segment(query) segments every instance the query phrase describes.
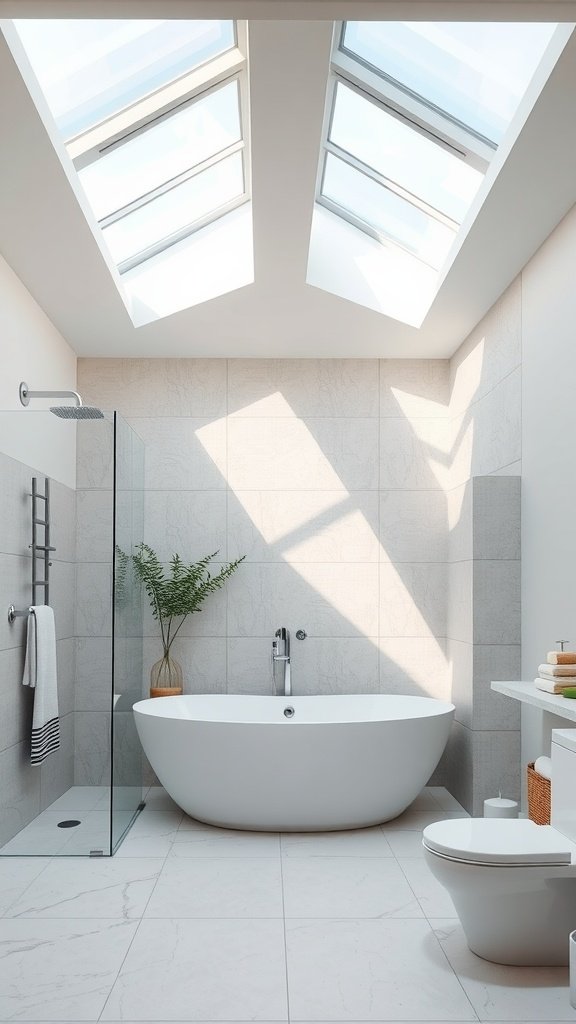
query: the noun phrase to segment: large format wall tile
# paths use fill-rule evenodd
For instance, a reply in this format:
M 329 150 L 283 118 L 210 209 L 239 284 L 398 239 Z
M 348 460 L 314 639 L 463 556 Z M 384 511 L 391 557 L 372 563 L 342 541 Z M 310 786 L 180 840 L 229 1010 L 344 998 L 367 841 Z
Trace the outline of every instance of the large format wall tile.
M 40 812 L 40 787 L 41 775 L 37 767 L 30 764 L 30 741 L 28 739 L 5 750 L 0 753 L 0 776 L 2 783 L 0 794 L 0 845 L 4 844 L 29 823 Z
M 380 692 L 434 697 L 440 699 L 451 699 L 448 668 L 449 664 L 446 639 L 439 637 L 417 638 L 380 637 L 379 641 L 380 657 Z
M 506 645 L 492 644 L 474 644 L 474 659 L 473 682 L 474 690 L 473 725 L 475 729 L 496 731 L 501 730 L 514 730 L 520 728 L 520 703 L 492 690 L 490 685 L 493 680 L 518 680 L 521 674 L 521 652 L 520 643 Z
M 520 644 L 520 561 L 509 561 L 475 560 L 474 565 L 473 588 L 474 642 L 478 644 Z
M 74 784 L 80 786 L 105 786 L 110 784 L 110 740 L 111 716 L 109 712 L 75 712 L 74 733 L 75 737 Z
M 227 559 L 226 510 L 227 496 L 225 491 L 181 491 L 147 490 L 145 494 L 145 505 L 144 509 L 145 525 L 144 539 L 156 552 L 161 561 L 167 561 L 177 552 L 186 562 L 194 561 L 214 552 L 218 552 L 221 560 Z
M 228 484 L 234 491 L 251 490 L 323 490 L 347 492 L 354 490 L 370 490 L 378 488 L 378 419 L 315 418 L 299 419 L 260 419 L 238 418 L 228 420 Z
M 28 687 L 22 685 L 25 650 L 21 647 L 4 650 L 0 652 L 0 750 L 4 750 L 29 738 L 30 736 L 34 692 Z
M 20 556 L 8 554 L 0 554 L 0 593 L 1 607 L 6 610 L 13 604 L 17 610 L 23 610 L 30 606 L 32 599 L 32 559 L 28 556 Z M 4 611 L 0 616 L 0 650 L 23 646 L 25 642 L 26 630 L 26 619 L 22 617 L 18 618 L 12 623 L 8 622 L 7 615 Z
M 76 512 L 77 562 L 96 562 L 111 563 L 113 551 L 114 500 L 112 491 L 91 489 L 77 491 Z
M 233 359 L 228 362 L 228 407 L 230 416 L 249 417 L 378 417 L 378 364 L 377 360 L 333 359 L 269 359 Z
M 131 422 L 145 444 L 145 488 L 165 490 L 217 490 L 226 488 L 226 419 L 214 420 L 191 418 L 159 418 L 135 419 Z
M 296 566 L 261 564 L 245 564 L 228 583 L 228 636 L 271 636 L 277 627 L 284 624 L 293 630 L 303 627 L 310 636 L 378 636 L 378 568 L 377 564 L 325 563 L 301 563 Z
M 446 496 L 442 491 L 402 490 L 386 490 L 380 492 L 380 557 L 382 561 L 397 562 L 447 562 L 447 523 Z
M 0 491 L 0 521 L 2 525 L 0 540 L 0 553 L 5 554 L 22 555 L 30 553 L 28 547 L 31 540 L 31 505 L 30 492 L 32 471 L 20 462 L 0 453 L 0 477 L 2 484 Z
M 448 360 L 416 359 L 412 360 L 394 359 L 381 359 L 380 364 L 380 417 L 397 417 L 402 416 L 408 419 L 430 417 L 443 419 L 447 416 L 450 384 L 450 364 Z
M 521 481 L 519 476 L 482 476 L 473 479 L 473 542 L 475 559 L 520 559 L 520 491 Z
M 380 635 L 395 637 L 422 637 L 433 636 L 444 637 L 446 633 L 446 605 L 448 581 L 447 567 L 445 563 L 382 563 L 380 567 Z
M 112 687 L 111 677 L 112 669 L 112 637 L 77 637 L 75 641 L 75 711 L 105 711 L 110 708 Z
M 90 488 L 109 489 L 113 487 L 114 465 L 114 426 L 110 416 L 100 420 L 80 421 L 76 424 L 77 436 L 77 455 L 76 459 L 77 477 L 76 482 L 77 488 L 82 489 Z
M 473 561 L 459 561 L 449 565 L 448 609 L 447 622 L 447 634 L 450 639 L 471 643 L 474 639 L 473 608 Z
M 254 490 L 231 493 L 228 498 L 228 531 L 231 559 L 245 555 L 248 561 L 267 562 L 364 562 L 377 561 L 379 556 L 378 532 L 379 528 L 378 495 L 375 491 L 355 491 L 349 494 L 338 491 L 281 491 Z
M 438 490 L 446 486 L 448 480 L 449 464 L 449 423 L 443 419 L 419 419 L 410 421 L 404 418 L 383 418 L 380 423 L 380 487 L 384 490 L 392 489 L 411 490 Z
M 139 417 L 220 416 L 225 413 L 226 393 L 226 362 L 221 359 L 83 359 L 78 360 L 78 385 L 86 401 L 107 409 L 116 409 L 125 417 Z
M 484 397 L 501 381 L 521 364 L 521 278 L 518 277 L 474 330 L 450 361 L 451 391 L 450 409 L 451 415 L 456 415 Z
M 111 606 L 112 588 L 112 566 L 104 563 L 79 563 L 76 568 L 76 636 L 110 636 L 112 632 L 112 610 Z
M 304 641 L 292 641 L 292 685 L 294 694 L 304 694 L 333 693 L 337 694 L 356 693 L 379 693 L 379 657 L 378 642 L 376 638 L 339 638 L 321 639 L 310 637 Z M 278 683 L 281 687 L 281 676 Z

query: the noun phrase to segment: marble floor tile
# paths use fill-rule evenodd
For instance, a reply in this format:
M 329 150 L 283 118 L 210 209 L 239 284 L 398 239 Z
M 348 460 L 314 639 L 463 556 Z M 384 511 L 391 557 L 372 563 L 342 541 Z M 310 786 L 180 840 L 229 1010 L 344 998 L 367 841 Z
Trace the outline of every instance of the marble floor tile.
M 144 801 L 146 805 L 146 810 L 163 811 L 171 810 L 173 811 L 182 811 L 166 792 L 163 787 L 158 786 L 154 786 L 149 788 L 144 797 Z
M 137 928 L 137 922 L 118 920 L 67 921 L 15 919 L 0 920 L 0 1020 L 68 1022 L 73 1021 L 94 1021 L 98 1019 Z
M 164 862 L 160 859 L 150 859 L 81 858 L 69 860 L 58 858 L 51 861 L 42 873 L 30 884 L 26 891 L 7 911 L 6 917 L 15 918 L 94 919 L 141 918 Z
M 398 858 L 424 858 L 424 853 L 422 843 L 422 834 L 421 830 L 407 831 L 397 831 L 391 830 L 386 833 L 386 839 L 389 844 L 394 856 Z
M 409 831 L 413 830 L 422 831 L 427 825 L 437 821 L 455 818 L 468 817 L 469 815 L 464 811 L 445 811 L 440 809 L 436 812 L 432 811 L 427 811 L 411 810 L 410 808 L 396 818 L 386 822 L 381 825 L 385 835 L 393 831 Z
M 290 1014 L 293 1021 L 469 1021 L 478 1019 L 427 922 L 423 920 L 388 920 L 287 921 L 286 926 Z
M 145 917 L 162 918 L 283 918 L 282 880 L 280 862 L 278 858 L 262 858 L 182 859 L 172 858 L 165 864 L 146 910 Z
M 420 906 L 396 861 L 392 858 L 386 859 L 348 857 L 327 858 L 284 858 L 283 863 L 283 877 L 286 918 L 418 918 L 424 916 Z
M 336 832 L 314 833 L 286 833 L 281 835 L 281 852 L 284 857 L 374 857 L 378 858 L 394 856 L 391 848 L 380 827 Z
M 178 830 L 184 814 L 179 810 L 170 810 L 158 811 L 145 808 L 134 821 L 129 833 L 131 838 L 147 838 L 164 836 L 173 834 Z
M 50 863 L 50 858 L 40 858 L 28 857 L 24 858 L 8 857 L 1 857 L 0 862 L 0 916 L 7 912 L 14 903 L 21 897 L 31 884 Z
M 2 847 L 2 855 L 19 856 L 33 855 L 47 857 L 60 854 L 69 840 L 70 836 L 68 831 L 57 827 L 63 816 L 67 816 L 66 812 L 46 810 L 39 815 Z
M 216 827 L 195 819 L 184 813 L 179 827 L 181 831 L 209 831 Z
M 228 1021 L 235 1020 L 284 1021 L 288 1018 L 285 973 L 283 922 L 270 920 L 181 920 L 143 920 L 108 1000 L 101 1019 L 108 1021 Z
M 456 918 L 457 914 L 452 901 L 447 891 L 437 880 L 433 875 L 424 859 L 417 856 L 417 858 L 398 858 L 398 863 L 405 875 L 426 917 L 431 918 Z
M 412 810 L 426 810 L 437 811 L 441 806 L 430 787 L 425 787 L 412 803 L 409 809 Z
M 469 950 L 459 921 L 449 920 L 430 922 L 451 965 L 481 1021 L 490 1022 L 512 1021 L 517 1022 L 576 1021 L 576 1010 L 569 1005 L 568 969 L 560 967 L 518 967 L 495 964 L 478 957 Z
M 235 830 L 212 828 L 212 830 L 179 830 L 169 857 L 207 857 L 211 858 L 236 857 L 271 857 L 278 856 L 280 851 L 280 839 L 277 833 L 242 832 Z

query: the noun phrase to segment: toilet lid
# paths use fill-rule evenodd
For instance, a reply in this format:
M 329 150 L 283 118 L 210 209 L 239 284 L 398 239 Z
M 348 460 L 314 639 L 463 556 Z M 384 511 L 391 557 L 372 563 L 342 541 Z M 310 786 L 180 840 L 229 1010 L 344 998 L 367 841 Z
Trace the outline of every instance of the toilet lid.
M 440 821 L 427 826 L 423 833 L 423 845 L 431 851 L 449 858 L 476 863 L 550 865 L 567 864 L 571 862 L 574 845 L 552 826 L 540 826 L 527 819 L 484 819 L 462 818 Z

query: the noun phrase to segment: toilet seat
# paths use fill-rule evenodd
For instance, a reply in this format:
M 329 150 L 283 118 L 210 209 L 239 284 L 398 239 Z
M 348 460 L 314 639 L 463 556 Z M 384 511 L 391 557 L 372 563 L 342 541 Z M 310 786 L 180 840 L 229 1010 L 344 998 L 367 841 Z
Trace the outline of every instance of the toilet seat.
M 567 865 L 576 860 L 576 845 L 551 826 L 540 826 L 528 819 L 516 819 L 512 820 L 463 818 L 440 821 L 425 827 L 423 834 L 423 845 L 431 853 L 450 860 L 480 865 L 522 866 Z

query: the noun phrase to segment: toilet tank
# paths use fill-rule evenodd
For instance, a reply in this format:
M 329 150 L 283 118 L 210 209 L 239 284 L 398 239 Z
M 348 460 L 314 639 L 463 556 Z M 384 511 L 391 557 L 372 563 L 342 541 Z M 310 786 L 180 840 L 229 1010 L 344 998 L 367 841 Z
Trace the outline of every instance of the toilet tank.
M 551 825 L 572 841 L 576 841 L 576 729 L 552 730 L 551 757 L 552 761 L 551 810 Z

